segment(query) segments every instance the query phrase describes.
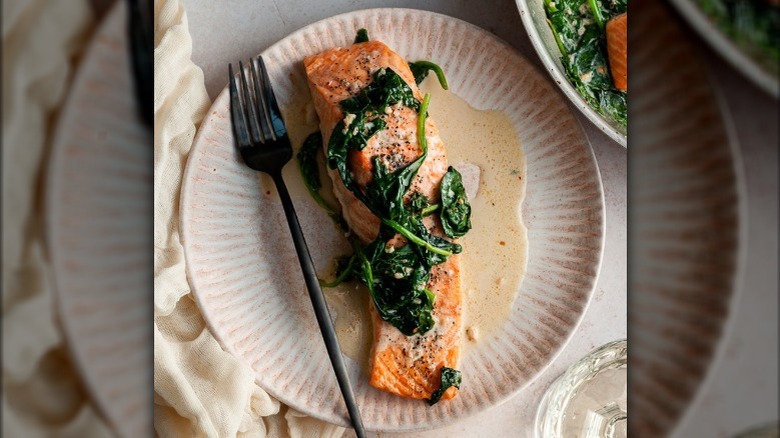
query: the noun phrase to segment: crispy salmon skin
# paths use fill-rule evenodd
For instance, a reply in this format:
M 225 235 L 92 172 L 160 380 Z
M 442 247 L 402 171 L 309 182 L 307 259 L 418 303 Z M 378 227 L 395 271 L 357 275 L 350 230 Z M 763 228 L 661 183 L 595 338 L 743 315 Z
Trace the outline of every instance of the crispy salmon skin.
M 433 313 L 434 327 L 426 333 L 407 336 L 380 317 L 373 303 L 370 310 L 374 329 L 374 336 L 369 366 L 370 382 L 375 387 L 401 396 L 426 400 L 440 387 L 442 367 L 456 368 L 460 359 L 462 306 L 461 276 L 458 255 L 452 255 L 444 262 L 432 268 L 427 286 L 435 295 Z M 346 118 L 339 103 L 355 95 L 373 80 L 374 73 L 383 68 L 392 70 L 402 78 L 411 89 L 416 99 L 422 100 L 407 61 L 379 41 L 368 41 L 347 47 L 331 49 L 305 59 L 304 64 L 314 106 L 320 120 L 320 127 L 326 147 L 336 125 Z M 371 137 L 363 150 L 349 150 L 348 165 L 355 181 L 363 189 L 373 178 L 375 156 L 391 173 L 420 157 L 421 149 L 417 139 L 418 113 L 413 109 L 400 104 L 387 109 L 381 116 L 387 127 Z M 438 202 L 440 181 L 448 169 L 446 152 L 434 122 L 428 117 L 425 125 L 428 154 L 412 182 L 409 193 L 417 191 L 423 194 L 433 203 Z M 352 231 L 365 244 L 377 238 L 380 221 L 344 184 L 335 169 L 328 171 L 334 186 L 334 192 L 342 207 L 342 215 Z M 444 236 L 439 220 L 433 215 L 426 219 L 433 235 Z M 457 394 L 458 388 L 450 387 L 441 398 L 450 399 Z M 404 245 L 404 239 L 398 236 L 391 242 L 397 246 Z

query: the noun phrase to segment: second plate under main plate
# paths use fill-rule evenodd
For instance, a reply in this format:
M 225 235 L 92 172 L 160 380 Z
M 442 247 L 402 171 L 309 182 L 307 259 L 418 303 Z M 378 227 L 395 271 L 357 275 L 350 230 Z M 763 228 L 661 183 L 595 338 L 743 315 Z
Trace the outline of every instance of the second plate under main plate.
M 282 111 L 294 104 L 295 89 L 305 83 L 301 60 L 331 47 L 350 45 L 358 28 L 367 28 L 372 39 L 378 39 L 409 60 L 432 60 L 445 70 L 452 91 L 477 109 L 495 109 L 504 112 L 515 126 L 527 162 L 526 187 L 523 215 L 528 232 L 529 259 L 525 278 L 507 323 L 464 353 L 461 363 L 464 382 L 458 397 L 431 407 L 421 401 L 401 398 L 372 388 L 356 363 L 350 363 L 350 372 L 365 425 L 369 430 L 397 431 L 439 427 L 495 405 L 522 389 L 552 361 L 576 328 L 592 293 L 600 266 L 604 235 L 604 207 L 601 181 L 594 156 L 581 128 L 558 91 L 527 61 L 494 36 L 470 24 L 435 13 L 403 9 L 369 9 L 329 18 L 297 31 L 263 52 Z M 312 312 L 278 200 L 273 198 L 274 187 L 244 165 L 234 149 L 227 92 L 222 91 L 207 114 L 191 152 L 183 185 L 181 208 L 181 228 L 190 282 L 206 322 L 223 348 L 251 364 L 262 387 L 296 410 L 333 423 L 348 425 L 346 411 Z M 326 216 L 311 213 L 309 199 L 294 200 L 305 232 L 331 226 Z M 310 247 L 334 245 L 309 232 L 306 237 Z

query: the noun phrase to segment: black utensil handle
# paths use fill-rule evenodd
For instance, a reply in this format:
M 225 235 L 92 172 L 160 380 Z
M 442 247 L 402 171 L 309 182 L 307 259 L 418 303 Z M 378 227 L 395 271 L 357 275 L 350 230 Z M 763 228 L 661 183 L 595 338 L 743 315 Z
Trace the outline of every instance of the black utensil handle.
M 138 110 L 144 123 L 149 126 L 153 125 L 154 112 L 153 103 L 153 65 L 154 51 L 153 44 L 152 1 L 136 0 L 128 0 L 128 30 L 129 46 L 131 54 L 133 78 Z
M 364 437 L 365 433 L 360 415 L 338 341 L 321 287 L 293 205 L 280 172 L 271 175 L 274 181 L 283 206 L 298 257 L 319 326 L 349 414 L 354 428 L 358 437 Z

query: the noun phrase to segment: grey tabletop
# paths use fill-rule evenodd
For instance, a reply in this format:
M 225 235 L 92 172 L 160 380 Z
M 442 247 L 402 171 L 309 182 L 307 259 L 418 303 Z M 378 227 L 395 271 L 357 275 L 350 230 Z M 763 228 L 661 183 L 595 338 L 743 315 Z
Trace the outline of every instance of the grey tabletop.
M 212 99 L 226 86 L 228 63 L 255 55 L 287 35 L 308 24 L 340 13 L 375 7 L 400 7 L 430 10 L 468 21 L 501 37 L 543 71 L 524 29 L 514 0 L 437 0 L 425 1 L 335 0 L 327 2 L 308 0 L 234 0 L 227 8 L 224 3 L 205 0 L 181 0 L 188 15 L 193 44 L 193 61 L 203 69 L 207 89 Z M 507 402 L 443 428 L 425 433 L 428 438 L 459 436 L 479 437 L 532 436 L 531 424 L 543 392 L 566 368 L 597 346 L 627 336 L 627 263 L 626 258 L 627 150 L 608 138 L 572 107 L 586 132 L 597 158 L 604 186 L 606 209 L 606 237 L 603 263 L 592 301 L 571 340 L 552 363 L 527 387 Z M 774 321 L 773 334 L 777 332 L 777 296 L 772 307 L 763 305 L 777 289 L 776 269 L 777 241 L 776 227 L 777 219 L 777 176 L 774 167 L 777 161 L 777 142 L 775 101 L 764 95 L 727 67 L 719 66 L 718 85 L 726 90 L 727 103 L 732 106 L 738 134 L 743 144 L 743 157 L 746 166 L 754 166 L 748 174 L 748 194 L 750 198 L 750 244 L 755 245 L 756 256 L 751 255 L 748 286 L 752 293 L 740 308 L 736 319 L 740 330 L 733 330 L 725 348 L 737 348 L 736 354 L 747 364 L 758 354 L 767 366 L 759 372 L 761 381 L 777 384 L 777 375 L 768 371 L 777 368 L 777 351 L 758 351 L 744 342 L 744 338 L 761 337 L 770 328 L 748 317 L 753 312 L 759 312 L 768 321 Z M 700 413 L 692 412 L 682 426 L 685 431 L 734 431 L 776 417 L 777 401 L 769 395 L 761 395 L 764 406 L 752 414 L 733 419 L 708 412 L 732 412 L 728 401 L 714 403 L 706 395 L 697 399 Z M 730 364 L 717 367 L 716 372 L 729 376 L 739 371 Z M 708 391 L 717 396 L 722 390 L 714 381 Z M 703 418 L 711 422 L 702 429 L 697 424 Z M 380 434 L 384 436 L 412 436 L 416 434 Z M 759 232 L 771 229 L 774 234 L 767 235 Z M 775 259 L 774 267 L 768 265 Z

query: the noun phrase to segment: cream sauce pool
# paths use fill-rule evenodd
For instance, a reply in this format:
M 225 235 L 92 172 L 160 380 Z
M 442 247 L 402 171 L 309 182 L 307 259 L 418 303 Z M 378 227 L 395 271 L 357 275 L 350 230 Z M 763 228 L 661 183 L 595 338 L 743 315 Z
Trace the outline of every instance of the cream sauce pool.
M 431 94 L 429 113 L 436 124 L 446 148 L 449 162 L 462 173 L 472 209 L 472 229 L 459 242 L 463 247 L 461 258 L 462 285 L 465 299 L 463 344 L 465 353 L 501 326 L 509 316 L 526 270 L 527 260 L 527 233 L 522 221 L 521 207 L 525 192 L 525 160 L 515 128 L 507 116 L 499 111 L 475 109 L 451 92 L 443 90 L 432 73 L 420 86 L 421 92 Z M 367 288 L 352 281 L 324 291 L 332 314 L 335 318 L 335 327 L 343 352 L 367 370 L 373 335 Z M 291 141 L 297 152 L 307 135 L 319 128 L 306 84 L 296 75 L 294 82 L 295 93 L 284 114 Z M 297 165 L 294 159 L 285 169 L 284 178 L 296 203 L 307 200 L 313 203 L 301 180 Z M 320 163 L 323 186 L 321 193 L 335 206 L 328 177 L 324 171 L 324 163 Z M 330 279 L 336 266 L 333 261 L 330 266 L 319 266 L 320 277 Z M 323 232 L 336 232 L 334 227 L 323 227 Z M 269 178 L 264 186 L 273 187 Z

